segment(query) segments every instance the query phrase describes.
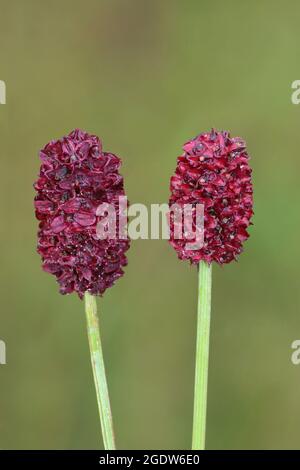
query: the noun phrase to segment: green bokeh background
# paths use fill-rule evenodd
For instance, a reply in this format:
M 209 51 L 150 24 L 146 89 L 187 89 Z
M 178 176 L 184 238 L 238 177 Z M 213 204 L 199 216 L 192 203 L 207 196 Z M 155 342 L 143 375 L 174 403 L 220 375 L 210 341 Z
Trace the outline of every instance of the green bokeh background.
M 110 0 L 0 1 L 0 79 L 7 83 L 7 105 L 0 105 L 1 193 L 1 283 L 0 338 L 7 343 L 7 365 L 0 366 L 0 447 L 21 449 L 60 448 L 100 448 L 101 444 L 82 302 L 75 296 L 60 296 L 54 278 L 40 270 L 40 259 L 35 252 L 37 224 L 33 212 L 33 184 L 39 169 L 38 150 L 51 139 L 58 138 L 79 126 L 102 137 L 105 148 L 121 156 L 129 201 L 148 204 L 168 201 L 169 179 L 184 141 L 214 126 L 245 137 L 252 159 L 255 193 L 255 216 L 250 238 L 239 261 L 223 268 L 214 267 L 212 325 L 208 408 L 207 447 L 211 449 L 300 448 L 300 366 L 291 365 L 291 342 L 300 337 L 299 242 L 299 149 L 300 107 L 291 103 L 291 83 L 299 77 L 299 1 L 276 1 Z M 188 449 L 191 443 L 197 275 L 188 263 L 180 262 L 166 241 L 133 241 L 125 276 L 99 302 L 105 355 L 118 447 L 124 449 Z

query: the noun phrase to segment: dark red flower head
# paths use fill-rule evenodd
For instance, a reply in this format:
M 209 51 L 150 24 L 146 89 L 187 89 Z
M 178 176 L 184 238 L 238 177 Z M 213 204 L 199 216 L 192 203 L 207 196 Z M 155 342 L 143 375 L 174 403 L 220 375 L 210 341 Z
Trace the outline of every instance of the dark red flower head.
M 60 293 L 66 294 L 76 291 L 81 299 L 86 291 L 96 295 L 102 295 L 106 289 L 114 284 L 115 280 L 123 275 L 122 267 L 127 264 L 125 253 L 129 246 L 129 239 L 99 239 L 96 232 L 98 217 L 95 212 L 101 203 L 108 203 L 113 205 L 118 213 L 119 196 L 124 196 L 123 179 L 119 172 L 121 161 L 117 156 L 102 150 L 102 144 L 98 137 L 77 129 L 67 136 L 55 141 L 49 142 L 39 154 L 42 162 L 38 179 L 34 186 L 37 192 L 35 199 L 36 216 L 39 221 L 38 242 L 37 250 L 42 258 L 44 270 L 55 275 L 60 286 Z
M 214 261 L 220 264 L 232 262 L 241 253 L 243 243 L 249 236 L 247 231 L 253 211 L 251 172 L 248 162 L 249 158 L 244 141 L 238 137 L 230 137 L 229 132 L 212 130 L 211 132 L 201 134 L 187 143 L 183 147 L 184 153 L 178 158 L 175 175 L 171 177 L 170 186 L 171 194 L 169 202 L 170 207 L 175 203 L 180 206 L 191 204 L 194 210 L 197 203 L 204 205 L 204 243 L 201 249 L 195 250 L 187 249 L 187 243 L 191 243 L 184 236 L 180 239 L 174 237 L 174 217 L 171 211 L 170 226 L 170 242 L 177 252 L 179 259 L 188 259 L 194 264 L 198 264 L 201 259 L 209 263 Z

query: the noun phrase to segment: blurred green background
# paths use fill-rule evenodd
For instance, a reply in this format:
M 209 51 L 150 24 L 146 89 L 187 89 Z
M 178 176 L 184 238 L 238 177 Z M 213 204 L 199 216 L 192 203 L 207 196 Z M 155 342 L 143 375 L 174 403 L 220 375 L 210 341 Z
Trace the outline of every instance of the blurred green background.
M 255 216 L 250 238 L 238 263 L 214 269 L 212 325 L 209 383 L 207 447 L 211 449 L 300 448 L 300 366 L 291 365 L 291 342 L 300 338 L 299 237 L 300 106 L 291 104 L 291 82 L 299 78 L 299 2 L 268 1 L 122 0 L 0 1 L 0 79 L 7 83 L 7 105 L 0 105 L 1 193 L 1 293 L 0 338 L 7 343 L 7 365 L 0 366 L 0 448 L 100 449 L 101 441 L 82 302 L 75 296 L 59 296 L 55 278 L 41 271 L 39 256 L 35 253 L 37 224 L 33 211 L 33 184 L 39 169 L 38 150 L 51 139 L 60 137 L 78 126 L 103 138 L 104 148 L 123 157 L 123 173 L 129 201 L 148 204 L 168 201 L 169 180 L 184 141 L 215 126 L 246 138 L 252 161 L 255 190 Z M 180 262 L 166 241 L 133 241 L 125 276 L 99 301 L 104 348 L 118 447 L 122 449 L 186 449 L 191 442 L 196 315 L 197 273 L 188 263 Z

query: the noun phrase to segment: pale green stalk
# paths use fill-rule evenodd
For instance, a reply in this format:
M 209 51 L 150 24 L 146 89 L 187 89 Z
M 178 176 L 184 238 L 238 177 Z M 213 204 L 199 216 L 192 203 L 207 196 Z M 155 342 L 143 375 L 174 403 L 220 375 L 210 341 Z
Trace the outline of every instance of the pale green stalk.
M 115 450 L 115 442 L 113 428 L 112 416 L 106 378 L 101 342 L 97 312 L 96 297 L 86 292 L 85 297 L 85 307 L 87 323 L 87 329 L 90 351 L 97 400 L 100 418 L 104 446 L 106 450 Z
M 207 403 L 208 368 L 209 358 L 209 343 L 210 327 L 211 305 L 212 266 L 203 261 L 199 262 L 198 285 L 197 333 L 196 352 L 195 376 L 194 397 L 193 433 L 192 442 L 192 450 L 205 450 L 206 419 Z

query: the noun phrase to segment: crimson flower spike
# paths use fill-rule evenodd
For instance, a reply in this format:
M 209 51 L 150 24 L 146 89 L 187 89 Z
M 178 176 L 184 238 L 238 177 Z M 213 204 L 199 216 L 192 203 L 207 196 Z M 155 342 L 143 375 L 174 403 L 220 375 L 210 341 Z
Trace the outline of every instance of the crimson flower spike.
M 203 450 L 205 446 L 209 344 L 211 301 L 212 261 L 221 265 L 236 260 L 243 249 L 243 243 L 249 236 L 247 231 L 253 212 L 253 194 L 251 178 L 251 169 L 248 162 L 249 158 L 244 141 L 238 137 L 231 137 L 229 132 L 213 130 L 202 134 L 187 142 L 183 147 L 184 153 L 178 158 L 175 175 L 171 177 L 170 185 L 171 195 L 169 201 L 170 209 L 170 243 L 175 249 L 180 260 L 189 260 L 192 264 L 197 265 L 199 274 L 198 289 L 198 311 L 194 401 L 193 432 L 192 449 Z M 184 210 L 185 205 L 191 205 L 191 224 L 196 238 L 197 228 L 201 231 L 201 227 L 197 227 L 196 210 L 197 205 L 202 205 L 203 235 L 201 245 L 197 246 L 190 234 L 184 231 L 179 238 L 176 230 L 176 223 L 174 207 Z
M 108 204 L 118 212 L 119 197 L 124 196 L 123 177 L 118 173 L 122 161 L 112 153 L 103 151 L 101 142 L 98 137 L 77 129 L 67 136 L 50 142 L 40 151 L 41 166 L 39 176 L 34 186 L 37 192 L 34 203 L 39 226 L 37 251 L 41 256 L 43 269 L 56 277 L 62 294 L 76 293 L 85 300 L 88 334 L 94 378 L 104 444 L 106 449 L 114 449 L 115 445 L 110 405 L 102 352 L 97 313 L 96 295 L 103 295 L 106 289 L 112 286 L 116 280 L 123 275 L 123 267 L 128 263 L 125 254 L 129 247 L 129 240 L 125 238 L 99 238 L 97 234 L 98 208 L 101 204 Z

